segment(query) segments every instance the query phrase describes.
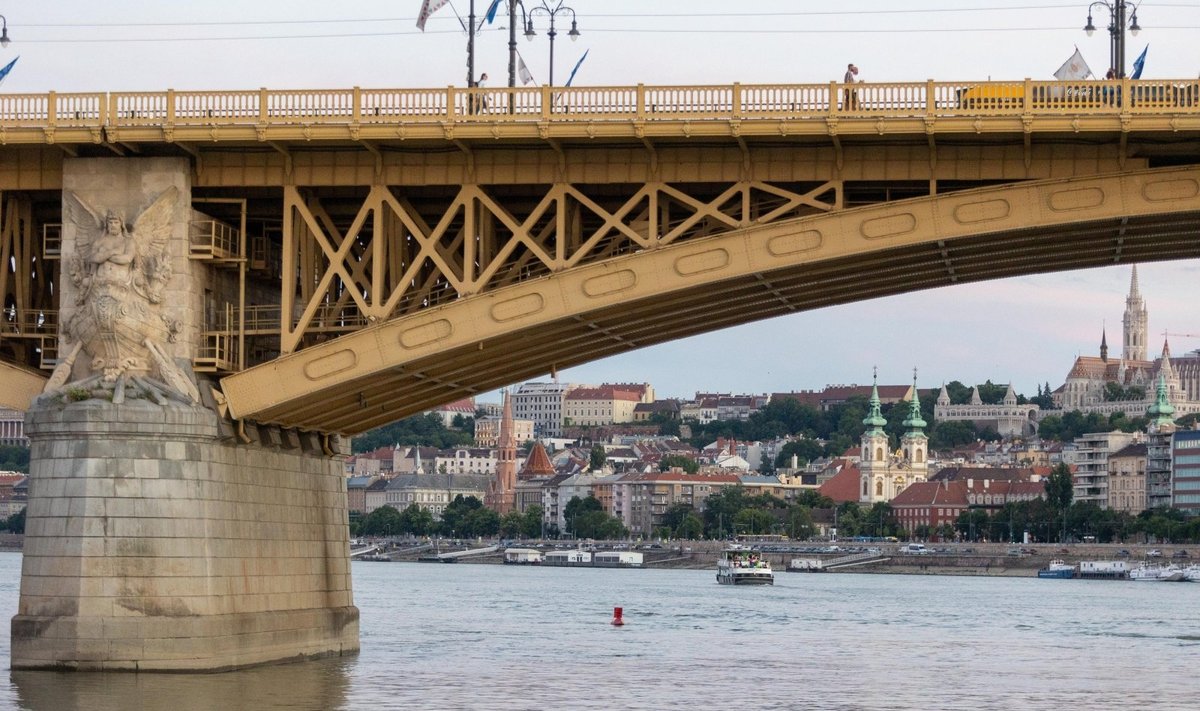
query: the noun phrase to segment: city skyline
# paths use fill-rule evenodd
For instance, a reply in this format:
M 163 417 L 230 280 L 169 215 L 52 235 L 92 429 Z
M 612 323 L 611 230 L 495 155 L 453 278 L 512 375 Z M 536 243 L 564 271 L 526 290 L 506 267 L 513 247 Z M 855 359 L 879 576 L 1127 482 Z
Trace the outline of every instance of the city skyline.
M 944 80 L 1049 78 L 1077 46 L 1095 74 L 1104 75 L 1109 45 L 1106 16 L 1093 18 L 1101 29 L 1089 38 L 1083 31 L 1089 3 L 989 0 L 986 6 L 955 0 L 915 0 L 901 9 L 880 0 L 846 0 L 835 9 L 771 0 L 734 10 L 723 0 L 639 2 L 632 0 L 571 0 L 582 36 L 571 43 L 560 23 L 555 74 L 560 84 L 587 51 L 576 85 L 819 82 L 839 80 L 849 61 L 860 67 L 866 82 Z M 687 396 L 699 389 L 756 393 L 819 388 L 835 383 L 868 383 L 876 365 L 882 382 L 906 382 L 915 366 L 924 389 L 948 380 L 1008 382 L 1028 396 L 1046 381 L 1057 388 L 1076 355 L 1098 353 L 1102 324 L 1107 324 L 1111 347 L 1118 340 L 1129 266 L 1025 277 L 944 288 L 824 309 L 714 332 L 562 370 L 558 379 L 571 382 L 649 381 L 662 396 Z M 216 0 L 199 8 L 123 2 L 104 7 L 73 0 L 50 4 L 21 0 L 4 7 L 11 44 L 0 53 L 5 62 L 21 57 L 2 87 L 5 92 L 368 87 L 441 87 L 465 84 L 465 38 L 451 5 L 432 16 L 423 34 L 414 27 L 421 0 L 363 0 L 350 15 L 315 0 L 247 4 Z M 1196 3 L 1139 5 L 1140 36 L 1128 38 L 1127 63 L 1149 45 L 1145 78 L 1196 77 L 1200 8 Z M 1145 264 L 1139 272 L 1150 315 L 1151 354 L 1157 356 L 1163 331 L 1200 334 L 1200 324 L 1185 306 L 1194 301 L 1200 261 Z M 475 73 L 489 72 L 492 88 L 507 81 L 507 18 L 502 14 L 477 37 Z M 543 17 L 533 41 L 518 40 L 523 59 L 538 82 L 547 79 L 548 45 Z M 1200 338 L 1171 342 L 1176 354 L 1200 348 Z M 469 0 L 458 0 L 457 11 L 466 13 Z M 480 17 L 490 2 L 476 0 Z

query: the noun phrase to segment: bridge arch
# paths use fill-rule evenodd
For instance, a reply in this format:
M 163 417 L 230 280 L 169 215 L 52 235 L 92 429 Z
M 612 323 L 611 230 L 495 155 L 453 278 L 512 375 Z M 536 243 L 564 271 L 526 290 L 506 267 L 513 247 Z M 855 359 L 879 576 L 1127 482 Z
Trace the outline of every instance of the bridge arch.
M 886 203 L 729 230 L 682 243 L 646 249 L 582 265 L 396 318 L 223 378 L 221 386 L 232 416 L 308 429 L 352 434 L 419 412 L 440 403 L 486 391 L 514 381 L 650 345 L 785 314 L 917 290 L 1005 277 L 1135 262 L 1200 257 L 1200 168 L 1184 167 L 1017 183 Z

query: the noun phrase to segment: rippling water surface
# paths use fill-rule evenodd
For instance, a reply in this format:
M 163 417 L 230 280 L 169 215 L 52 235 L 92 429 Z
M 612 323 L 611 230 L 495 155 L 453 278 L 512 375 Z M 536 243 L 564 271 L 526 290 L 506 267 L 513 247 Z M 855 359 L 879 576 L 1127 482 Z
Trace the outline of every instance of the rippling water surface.
M 1200 585 L 961 577 L 777 573 L 775 587 L 749 588 L 717 585 L 710 571 L 519 568 L 490 565 L 437 565 L 354 563 L 355 603 L 360 607 L 362 651 L 357 657 L 290 664 L 215 675 L 10 673 L 10 685 L 0 688 L 0 708 L 69 710 L 190 709 L 924 709 L 1196 709 L 1200 658 Z M 10 619 L 17 607 L 20 555 L 0 553 L 0 613 Z M 626 627 L 609 625 L 615 605 L 624 607 Z M 0 646 L 7 667 L 9 640 L 4 633 Z

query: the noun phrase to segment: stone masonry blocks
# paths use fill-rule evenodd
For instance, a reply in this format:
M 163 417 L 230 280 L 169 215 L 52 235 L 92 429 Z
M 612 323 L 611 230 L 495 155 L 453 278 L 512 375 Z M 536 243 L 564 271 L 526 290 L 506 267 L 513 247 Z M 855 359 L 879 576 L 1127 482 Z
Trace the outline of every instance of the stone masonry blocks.
M 177 404 L 163 406 L 136 400 L 119 405 L 95 400 L 67 403 L 39 402 L 27 415 L 27 428 L 35 456 L 31 463 L 30 496 L 19 609 L 12 622 L 12 668 L 17 669 L 212 671 L 299 658 L 353 653 L 358 647 L 358 611 L 353 607 L 341 459 L 302 448 L 275 449 L 259 445 L 236 445 L 220 439 L 216 415 L 207 409 Z M 290 434 L 277 438 L 295 446 Z

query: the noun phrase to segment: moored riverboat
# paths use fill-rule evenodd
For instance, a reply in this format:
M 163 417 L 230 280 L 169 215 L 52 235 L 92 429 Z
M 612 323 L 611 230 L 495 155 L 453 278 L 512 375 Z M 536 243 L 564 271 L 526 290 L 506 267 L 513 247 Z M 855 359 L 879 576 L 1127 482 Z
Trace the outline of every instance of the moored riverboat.
M 1056 559 L 1051 561 L 1047 567 L 1039 570 L 1036 577 L 1043 579 L 1074 579 L 1076 570 L 1074 565 L 1065 563 L 1062 559 Z
M 1129 566 L 1126 561 L 1081 561 L 1079 565 L 1078 576 L 1083 579 L 1100 579 L 1123 580 L 1128 578 Z
M 773 585 L 774 577 L 770 564 L 756 551 L 740 547 L 732 547 L 725 550 L 718 560 L 716 577 L 719 584 L 742 585 Z
M 1179 566 L 1172 564 L 1166 566 L 1155 564 L 1144 564 L 1133 569 L 1129 573 L 1129 578 L 1134 581 L 1151 582 L 1181 582 L 1187 579 L 1183 570 Z
M 540 565 L 543 561 L 543 556 L 541 552 L 535 549 L 521 548 L 509 548 L 504 551 L 504 563 L 511 565 Z

